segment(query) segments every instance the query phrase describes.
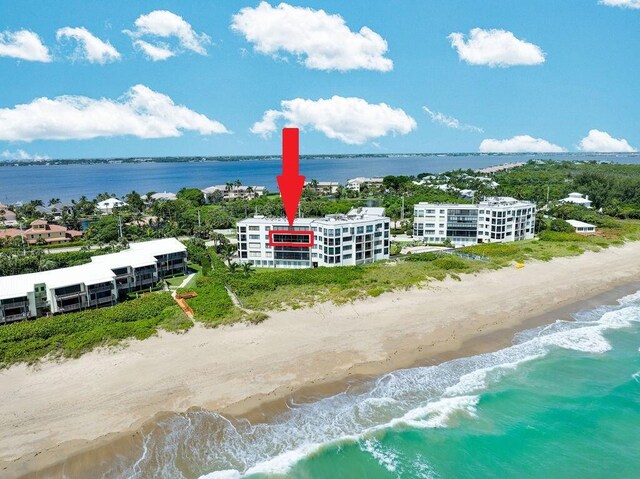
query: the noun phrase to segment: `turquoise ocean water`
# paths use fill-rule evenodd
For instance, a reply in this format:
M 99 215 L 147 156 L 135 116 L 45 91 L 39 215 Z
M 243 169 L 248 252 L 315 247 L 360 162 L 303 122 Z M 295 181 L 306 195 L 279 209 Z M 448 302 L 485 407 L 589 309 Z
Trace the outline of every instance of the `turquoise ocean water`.
M 139 457 L 114 462 L 104 477 L 145 477 L 223 479 L 236 478 L 438 478 L 446 479 L 517 478 L 640 478 L 640 292 L 621 298 L 617 303 L 577 313 L 573 318 L 515 335 L 512 346 L 496 352 L 454 360 L 440 365 L 399 370 L 352 390 L 310 404 L 296 405 L 269 424 L 252 425 L 247 422 L 230 421 L 212 412 L 196 411 L 167 418 L 146 435 Z

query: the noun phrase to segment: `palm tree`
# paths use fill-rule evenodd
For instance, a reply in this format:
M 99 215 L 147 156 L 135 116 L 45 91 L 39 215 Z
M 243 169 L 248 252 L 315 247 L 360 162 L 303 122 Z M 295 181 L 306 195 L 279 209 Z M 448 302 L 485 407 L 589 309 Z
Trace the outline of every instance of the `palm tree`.
M 228 263 L 227 269 L 229 274 L 234 274 L 238 272 L 240 268 L 240 265 L 236 263 L 230 263 L 229 265 Z
M 220 254 L 223 260 L 227 262 L 228 265 L 232 265 L 231 260 L 233 259 L 234 253 L 234 248 L 230 245 L 225 245 L 225 247 L 221 250 Z
M 255 273 L 255 269 L 254 269 L 252 264 L 250 263 L 243 263 L 241 267 L 242 272 L 244 276 L 250 276 L 250 275 Z
M 236 188 L 240 187 L 242 184 L 240 180 L 238 179 L 236 179 L 233 184 Z

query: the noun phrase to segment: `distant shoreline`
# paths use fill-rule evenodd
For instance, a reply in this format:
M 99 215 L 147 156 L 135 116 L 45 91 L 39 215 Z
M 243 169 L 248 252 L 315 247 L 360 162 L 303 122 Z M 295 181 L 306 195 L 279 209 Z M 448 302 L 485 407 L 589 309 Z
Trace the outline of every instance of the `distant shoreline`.
M 92 158 L 64 159 L 20 160 L 0 160 L 0 167 L 17 166 L 51 166 L 74 165 L 109 164 L 175 163 L 231 162 L 248 161 L 259 161 L 280 160 L 280 155 L 244 155 L 232 156 L 223 155 L 219 156 L 178 156 L 156 157 Z M 301 155 L 300 160 L 320 160 L 330 158 L 347 158 L 352 159 L 367 158 L 429 157 L 456 157 L 460 156 L 467 157 L 471 156 L 484 157 L 490 156 L 495 157 L 516 157 L 532 159 L 562 157 L 574 157 L 595 158 L 624 156 L 629 157 L 640 156 L 640 153 L 589 153 L 577 152 L 555 153 L 489 153 L 467 152 L 457 152 L 455 153 L 372 153 L 350 154 L 315 154 Z
M 143 341 L 133 341 L 124 349 L 92 352 L 78 359 L 59 363 L 45 362 L 33 368 L 21 364 L 0 372 L 0 400 L 3 404 L 0 426 L 13 433 L 0 438 L 0 463 L 4 473 L 14 476 L 43 477 L 33 473 L 52 467 L 48 472 L 54 478 L 61 465 L 80 476 L 93 477 L 90 468 L 120 452 L 137 455 L 142 432 L 160 417 L 198 407 L 264 422 L 281 410 L 287 398 L 303 400 L 335 393 L 345 385 L 401 368 L 434 363 L 497 349 L 512 341 L 514 332 L 551 322 L 569 311 L 588 307 L 591 300 L 617 299 L 611 291 L 634 290 L 639 282 L 640 243 L 630 243 L 623 246 L 547 262 L 530 262 L 522 269 L 510 268 L 464 276 L 462 281 L 429 282 L 425 288 L 387 293 L 372 299 L 341 306 L 323 303 L 312 308 L 271 313 L 272 319 L 255 326 L 240 325 L 212 330 L 198 327 L 182 335 L 165 334 Z M 294 373 L 291 364 L 299 365 Z

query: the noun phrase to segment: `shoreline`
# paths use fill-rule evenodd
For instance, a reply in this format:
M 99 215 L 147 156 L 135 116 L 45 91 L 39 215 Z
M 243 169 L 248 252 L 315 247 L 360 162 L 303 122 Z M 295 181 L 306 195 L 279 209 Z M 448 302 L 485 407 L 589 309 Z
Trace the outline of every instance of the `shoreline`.
M 44 363 L 32 369 L 21 364 L 0 372 L 0 398 L 5 406 L 0 413 L 0 424 L 5 431 L 16 431 L 11 437 L 0 438 L 0 469 L 11 476 L 54 477 L 66 459 L 65 471 L 80 470 L 119 451 L 135 451 L 141 432 L 153 426 L 160 418 L 199 407 L 254 421 L 265 421 L 286 408 L 288 401 L 307 402 L 354 387 L 393 370 L 438 363 L 509 346 L 516 332 L 552 322 L 593 304 L 603 304 L 640 289 L 640 242 L 579 256 L 529 263 L 521 270 L 510 268 L 464 276 L 462 281 L 431 282 L 426 288 L 395 292 L 345 306 L 322 304 L 309 309 L 272 313 L 272 318 L 258 326 L 239 325 L 210 330 L 199 326 L 184 335 L 163 334 L 115 351 L 100 351 L 59 363 Z M 173 368 L 183 368 L 184 375 L 174 374 Z M 297 373 L 291 372 L 291 362 L 297 363 Z M 194 359 L 202 362 L 194 367 Z

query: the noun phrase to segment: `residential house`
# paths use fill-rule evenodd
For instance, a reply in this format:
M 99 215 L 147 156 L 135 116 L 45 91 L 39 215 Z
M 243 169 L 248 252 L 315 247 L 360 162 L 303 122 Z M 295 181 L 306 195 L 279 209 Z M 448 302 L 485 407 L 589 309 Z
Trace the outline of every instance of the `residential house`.
M 9 226 L 17 226 L 18 224 L 16 217 L 16 215 L 13 211 L 9 210 L 9 206 L 0 203 L 0 225 Z
M 576 233 L 583 234 L 592 234 L 596 232 L 596 226 L 588 223 L 577 220 L 570 219 L 566 220 L 574 229 Z
M 121 208 L 127 206 L 127 203 L 115 197 L 109 198 L 98 203 L 97 202 L 96 208 L 104 215 L 112 213 L 114 209 Z
M 30 223 L 30 228 L 23 231 L 15 228 L 9 228 L 4 230 L 0 230 L 0 238 L 15 237 L 22 236 L 30 244 L 35 244 L 43 242 L 50 244 L 63 243 L 71 241 L 82 236 L 82 231 L 71 230 L 66 227 L 49 223 L 44 220 L 36 220 Z
M 565 198 L 559 201 L 560 204 L 574 204 L 582 206 L 586 208 L 592 208 L 592 201 L 589 200 L 589 196 L 576 192 L 571 193 Z

